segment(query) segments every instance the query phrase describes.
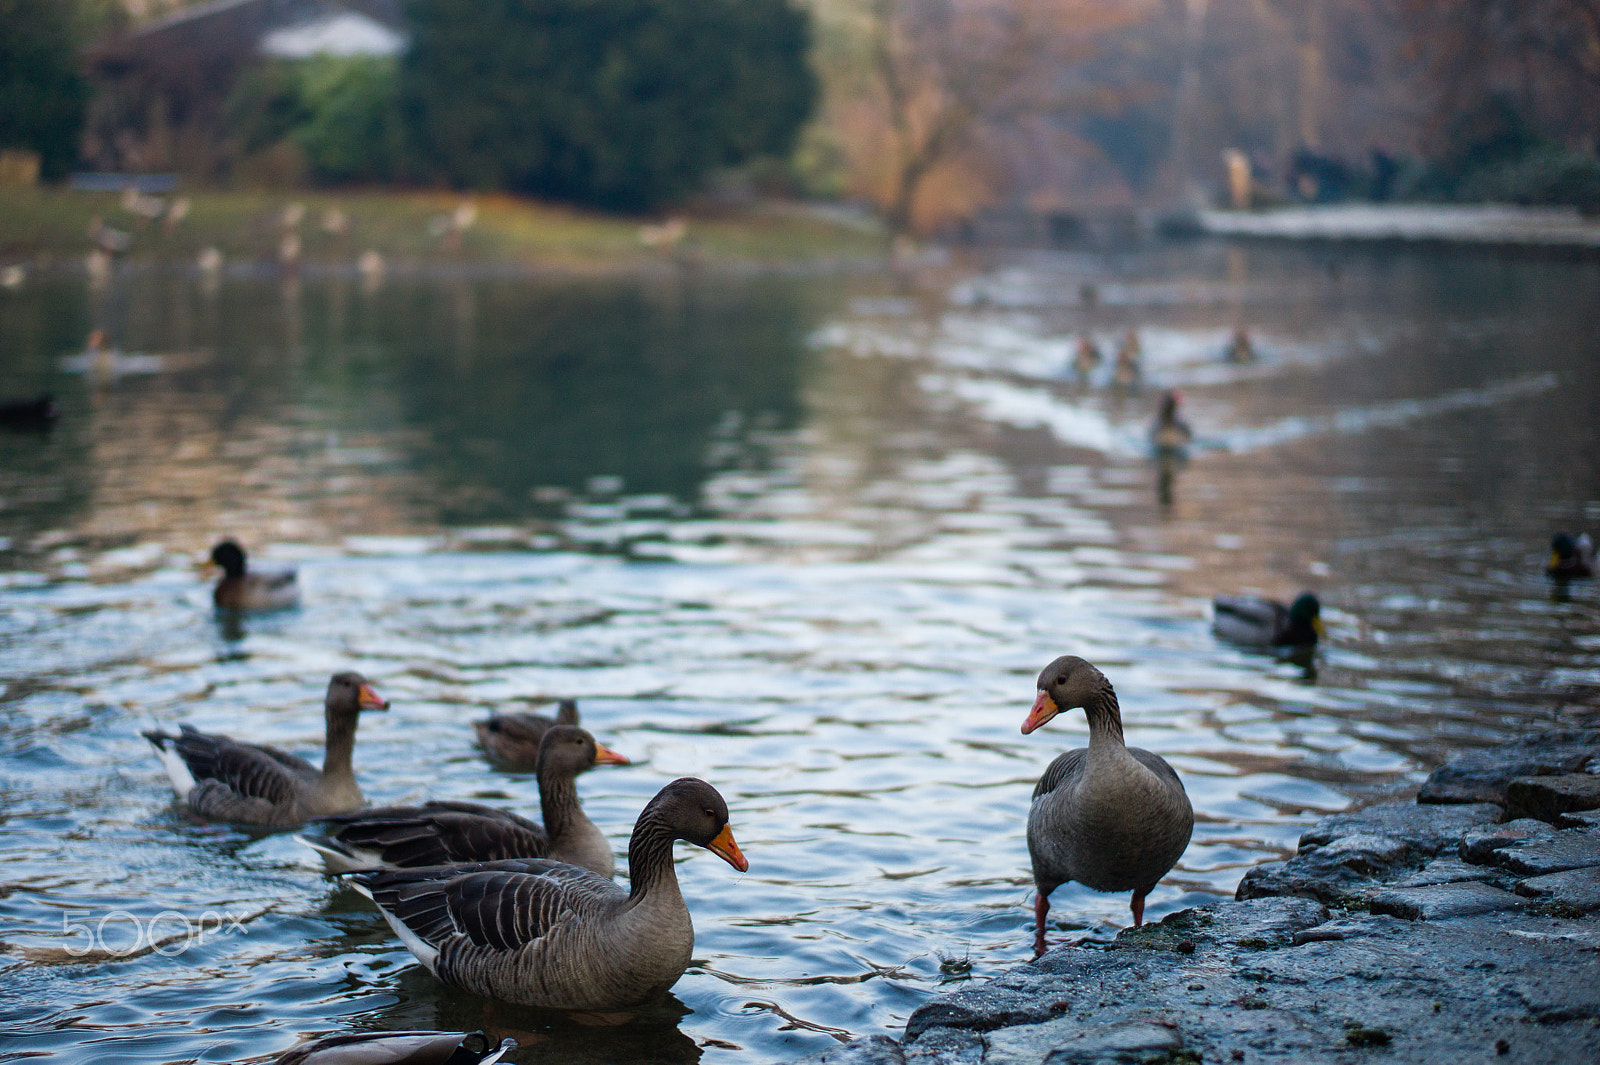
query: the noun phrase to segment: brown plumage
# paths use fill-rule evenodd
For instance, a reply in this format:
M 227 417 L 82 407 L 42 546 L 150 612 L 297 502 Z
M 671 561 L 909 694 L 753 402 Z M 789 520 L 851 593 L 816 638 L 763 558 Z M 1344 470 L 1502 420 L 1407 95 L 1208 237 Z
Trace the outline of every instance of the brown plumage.
M 375 808 L 328 818 L 326 835 L 297 837 L 321 855 L 329 873 L 338 873 L 378 867 L 403 868 L 521 858 L 545 858 L 586 868 L 609 878 L 615 871 L 614 853 L 604 835 L 583 812 L 575 785 L 575 777 L 599 764 L 627 764 L 627 759 L 597 743 L 588 732 L 576 726 L 558 725 L 545 733 L 538 770 L 543 825 L 503 809 L 465 802 L 430 802 L 421 806 Z
M 626 889 L 588 870 L 544 860 L 503 861 L 414 870 L 366 872 L 351 876 L 357 887 L 372 898 L 406 946 L 446 984 L 502 1001 L 548 1008 L 596 1011 L 624 1009 L 662 994 L 680 978 L 692 955 L 694 929 L 673 868 L 673 842 L 680 838 L 711 850 L 742 872 L 749 868 L 730 831 L 726 804 L 716 790 L 700 779 L 682 778 L 669 784 L 646 806 L 635 825 L 629 845 L 630 886 Z
M 576 700 L 562 699 L 555 718 L 529 713 L 493 714 L 487 719 L 473 722 L 478 741 L 488 758 L 502 768 L 532 770 L 537 768 L 541 743 L 545 733 L 555 725 L 578 725 L 579 719 Z
M 1061 656 L 1039 675 L 1037 699 L 1021 730 L 1028 734 L 1065 709 L 1084 708 L 1090 731 L 1089 747 L 1065 752 L 1053 761 L 1035 787 L 1026 830 L 1036 887 L 1036 952 L 1043 953 L 1049 894 L 1060 884 L 1073 880 L 1099 892 L 1133 891 L 1131 906 L 1135 926 L 1141 924 L 1145 897 L 1182 856 L 1193 830 L 1193 811 L 1182 784 L 1170 765 L 1153 752 L 1125 747 L 1117 696 L 1105 675 L 1081 657 Z
M 343 672 L 331 677 L 325 699 L 326 738 L 323 769 L 319 770 L 305 760 L 272 747 L 240 743 L 226 736 L 202 733 L 184 724 L 177 735 L 155 730 L 143 732 L 166 769 L 177 796 L 197 815 L 211 820 L 280 827 L 357 808 L 365 802 L 353 774 L 352 755 L 358 716 L 362 710 L 386 710 L 388 706 L 359 673 Z
M 237 542 L 230 539 L 219 542 L 211 552 L 210 561 L 223 569 L 224 574 L 213 589 L 213 600 L 216 607 L 223 610 L 248 612 L 282 609 L 298 605 L 299 589 L 296 572 L 292 570 L 266 572 L 248 570 L 246 553 Z

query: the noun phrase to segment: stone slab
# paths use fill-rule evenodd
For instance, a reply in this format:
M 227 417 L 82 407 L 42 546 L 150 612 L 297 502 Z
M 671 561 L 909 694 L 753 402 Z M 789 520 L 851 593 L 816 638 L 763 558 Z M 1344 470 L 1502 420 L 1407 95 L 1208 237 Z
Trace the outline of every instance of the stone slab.
M 1540 733 L 1501 747 L 1465 752 L 1433 772 L 1420 790 L 1417 799 L 1419 803 L 1505 803 L 1507 786 L 1511 780 L 1521 777 L 1578 772 L 1591 760 L 1600 757 L 1600 730 L 1559 730 Z
M 1502 812 L 1499 806 L 1485 803 L 1439 806 L 1406 802 L 1377 805 L 1353 812 L 1325 817 L 1300 837 L 1299 846 L 1302 851 L 1326 845 L 1339 838 L 1362 835 L 1381 836 L 1399 840 L 1432 856 L 1447 846 L 1454 846 L 1469 829 L 1502 821 Z
M 1558 775 L 1526 777 L 1511 780 L 1507 787 L 1507 818 L 1533 818 L 1552 823 L 1564 813 L 1600 809 L 1600 776 L 1584 773 L 1570 773 Z
M 899 1042 L 885 1035 L 875 1035 L 855 1039 L 834 1046 L 802 1059 L 808 1065 L 905 1065 L 905 1053 Z
M 1482 882 L 1465 882 L 1401 889 L 1397 888 L 1374 893 L 1368 901 L 1373 914 L 1389 915 L 1408 920 L 1439 920 L 1478 915 L 1502 910 L 1521 909 L 1527 905 L 1526 900 L 1515 894 Z
M 1481 865 L 1489 861 L 1493 852 L 1513 843 L 1554 834 L 1555 829 L 1544 821 L 1530 818 L 1522 818 L 1501 824 L 1470 830 L 1463 836 L 1458 848 L 1459 857 L 1467 862 Z
M 1551 836 L 1510 845 L 1493 852 L 1490 859 L 1494 864 L 1525 877 L 1537 876 L 1573 869 L 1600 867 L 1600 832 L 1582 829 L 1570 829 L 1560 831 Z
M 1481 881 L 1495 883 L 1499 886 L 1506 886 L 1509 882 L 1507 875 L 1498 869 L 1470 863 L 1457 856 L 1447 855 L 1433 859 L 1419 871 L 1395 882 L 1393 886 L 1397 888 L 1424 887 L 1433 885 L 1471 881 Z
M 1558 828 L 1589 828 L 1600 829 L 1600 810 L 1588 810 L 1565 813 L 1558 818 L 1556 822 Z
M 1578 912 L 1586 913 L 1600 910 L 1600 870 L 1580 869 L 1548 874 L 1523 880 L 1515 884 L 1516 893 L 1541 901 L 1557 904 Z

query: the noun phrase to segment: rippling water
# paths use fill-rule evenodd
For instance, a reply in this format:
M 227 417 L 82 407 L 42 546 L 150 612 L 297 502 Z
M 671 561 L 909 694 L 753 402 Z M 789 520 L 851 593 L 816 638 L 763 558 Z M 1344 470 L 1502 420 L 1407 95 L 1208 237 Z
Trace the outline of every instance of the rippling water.
M 1309 819 L 1411 789 L 1445 755 L 1530 728 L 1595 720 L 1600 639 L 1592 588 L 1555 595 L 1540 574 L 1551 531 L 1600 525 L 1598 270 L 1595 265 L 1444 256 L 1338 256 L 1195 246 L 1124 257 L 1023 257 L 904 279 L 399 280 L 373 292 L 341 278 L 230 281 L 210 290 L 166 273 L 129 274 L 98 293 L 60 277 L 0 297 L 0 396 L 54 390 L 65 416 L 50 436 L 0 434 L 0 878 L 0 1059 L 43 1053 L 81 1061 L 234 1061 L 281 1053 L 302 1035 L 354 1028 L 483 1027 L 522 1040 L 517 1061 L 782 1061 L 849 1034 L 896 1033 L 912 1008 L 956 979 L 989 975 L 1030 956 L 1030 885 L 1023 829 L 1033 779 L 1087 730 L 1076 713 L 1021 737 L 1037 671 L 1057 653 L 1084 654 L 1117 683 L 1131 741 L 1164 754 L 1183 775 L 1199 819 L 1185 859 L 1150 898 L 1151 917 L 1231 894 L 1246 867 L 1287 853 Z M 363 721 L 355 761 L 372 802 L 468 798 L 537 810 L 533 778 L 489 771 L 471 745 L 471 718 L 572 695 L 599 738 L 641 763 L 583 777 L 586 808 L 622 849 L 637 810 L 669 778 L 700 774 L 727 796 L 749 874 L 682 846 L 679 870 L 697 927 L 696 961 L 668 1003 L 620 1026 L 585 1025 L 442 990 L 361 897 L 326 881 L 290 837 L 189 823 L 137 731 L 157 718 L 315 751 L 327 674 L 350 666 L 367 672 L 394 710 Z M 1251 589 L 1286 598 L 1306 586 L 1323 595 L 1331 636 L 1309 667 L 1219 646 L 1206 628 L 1210 595 Z M 303 608 L 233 626 L 217 621 L 193 560 L 225 533 L 302 572 Z M 1082 331 L 1109 350 L 1128 326 L 1141 330 L 1147 383 L 1136 396 L 1070 383 L 1065 368 Z M 1158 393 L 1179 386 L 1198 439 L 1161 494 L 1143 442 Z M 1128 920 L 1127 899 L 1066 886 L 1054 896 L 1055 938 L 1106 939 Z M 98 323 L 120 344 L 121 358 L 63 365 Z M 1236 324 L 1251 326 L 1260 360 L 1228 367 L 1219 354 Z

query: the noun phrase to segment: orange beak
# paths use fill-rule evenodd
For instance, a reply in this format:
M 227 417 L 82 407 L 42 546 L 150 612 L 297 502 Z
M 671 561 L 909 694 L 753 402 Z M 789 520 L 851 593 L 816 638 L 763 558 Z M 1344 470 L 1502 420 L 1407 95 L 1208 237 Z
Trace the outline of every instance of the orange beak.
M 626 765 L 631 763 L 628 758 L 604 746 L 597 743 L 594 765 Z
M 381 698 L 370 685 L 362 684 L 358 693 L 358 705 L 361 710 L 386 711 L 390 704 Z
M 1056 715 L 1059 711 L 1058 707 L 1048 693 L 1042 690 L 1037 693 L 1036 699 L 1028 716 L 1022 725 L 1020 730 L 1024 734 L 1028 734 L 1040 727 Z
M 747 872 L 749 865 L 748 860 L 744 857 L 731 832 L 731 826 L 725 824 L 717 836 L 707 844 L 707 848 L 727 862 L 740 872 Z

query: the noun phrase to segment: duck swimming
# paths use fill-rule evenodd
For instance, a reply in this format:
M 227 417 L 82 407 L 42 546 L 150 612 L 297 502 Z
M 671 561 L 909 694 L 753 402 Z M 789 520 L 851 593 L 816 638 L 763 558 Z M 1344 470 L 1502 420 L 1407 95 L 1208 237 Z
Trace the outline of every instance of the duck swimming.
M 1596 547 L 1588 533 L 1580 533 L 1575 537 L 1566 533 L 1556 533 L 1552 539 L 1550 558 L 1546 568 L 1546 575 L 1554 580 L 1583 579 L 1594 577 L 1596 564 Z
M 1246 596 L 1216 596 L 1213 601 L 1213 632 L 1220 638 L 1242 645 L 1264 647 L 1313 647 L 1326 630 L 1320 617 L 1320 602 L 1314 594 L 1305 591 L 1287 607 L 1270 599 Z
M 1020 730 L 1028 735 L 1064 710 L 1083 708 L 1090 728 L 1089 746 L 1064 752 L 1051 763 L 1036 785 L 1027 822 L 1027 837 L 1035 885 L 1035 952 L 1041 955 L 1046 948 L 1045 932 L 1050 893 L 1061 884 L 1074 881 L 1099 892 L 1133 892 L 1130 907 L 1136 927 L 1142 924 L 1145 897 L 1180 859 L 1190 840 L 1195 818 L 1181 780 L 1169 764 L 1155 753 L 1125 746 L 1117 698 L 1110 682 L 1100 670 L 1078 656 L 1061 656 L 1038 675 L 1036 700 Z
M 216 544 L 210 555 L 210 561 L 223 569 L 223 575 L 213 589 L 213 602 L 218 609 L 243 612 L 268 611 L 296 606 L 300 600 L 297 574 L 294 570 L 272 571 L 248 571 L 245 551 L 235 540 L 227 539 Z

